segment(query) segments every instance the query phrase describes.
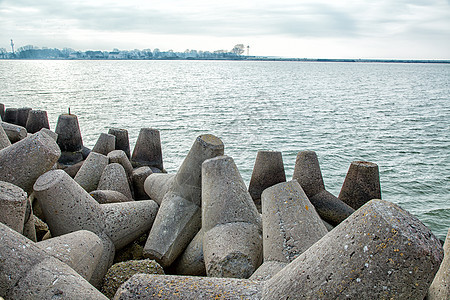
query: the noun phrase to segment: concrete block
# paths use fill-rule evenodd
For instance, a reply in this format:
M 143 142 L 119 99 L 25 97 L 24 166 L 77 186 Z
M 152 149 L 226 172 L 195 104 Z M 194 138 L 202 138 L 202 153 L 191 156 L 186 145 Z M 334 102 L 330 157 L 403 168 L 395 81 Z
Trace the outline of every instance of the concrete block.
M 372 162 L 360 161 L 353 161 L 350 166 L 346 176 L 338 198 L 356 210 L 369 201 L 373 199 L 381 199 L 381 191 L 378 165 Z
M 27 132 L 31 133 L 35 133 L 39 131 L 44 128 L 49 129 L 50 129 L 47 113 L 46 111 L 42 110 L 31 110 L 28 115 L 27 121 L 26 122 L 23 126 L 26 128 Z
M 107 190 L 94 190 L 89 193 L 98 203 L 102 204 L 113 203 L 124 202 L 135 201 L 132 199 L 128 198 L 121 193 L 117 191 Z
M 267 188 L 272 186 L 278 183 L 286 181 L 284 166 L 282 158 L 282 153 L 278 151 L 258 151 L 255 162 L 251 178 L 249 185 L 249 192 L 257 207 L 261 208 L 261 195 L 263 191 Z
M 23 189 L 28 193 L 32 193 L 32 188 L 34 183 L 38 177 L 49 170 L 54 166 L 60 155 L 60 151 L 55 141 L 45 134 L 39 132 L 0 151 L 0 160 L 2 163 L 0 166 L 0 180 L 12 183 Z
M 427 296 L 427 300 L 431 300 L 450 299 L 450 230 L 449 228 L 444 245 L 444 258 L 437 273 L 436 274 L 429 288 Z
M 74 178 L 75 181 L 88 192 L 90 192 L 97 189 L 99 182 L 104 170 L 108 164 L 108 159 L 105 155 L 95 152 L 91 152 L 87 158 L 81 166 L 79 170 L 76 174 Z
M 185 250 L 178 258 L 174 263 L 169 271 L 174 274 L 181 275 L 204 276 L 206 272 L 203 251 L 203 243 L 204 231 L 201 229 L 192 240 L 189 244 Z
M 145 166 L 155 167 L 163 171 L 163 163 L 161 143 L 160 137 L 160 133 L 158 130 L 151 128 L 141 128 L 140 132 L 133 151 L 131 161 L 136 167 Z
M 281 262 L 272 260 L 273 261 L 264 261 L 262 265 L 248 278 L 251 280 L 260 281 L 264 281 L 270 279 L 287 265 L 289 264 L 285 262 Z
M 77 116 L 72 114 L 61 114 L 58 119 L 55 131 L 58 135 L 57 142 L 62 152 L 73 152 L 80 151 L 83 146 L 82 138 Z
M 33 109 L 26 107 L 22 108 L 18 108 L 16 121 L 17 125 L 24 127 L 26 127 L 27 120 L 29 115 L 29 112 Z M 28 129 L 27 131 L 29 132 Z M 36 132 L 31 132 L 34 133 Z
M 2 126 L 0 126 L 0 150 L 7 147 L 11 145 L 11 143 L 8 137 L 8 136 Z
M 227 156 L 221 156 L 204 161 L 202 168 L 202 226 L 205 233 L 203 241 L 203 249 L 207 275 L 217 277 L 248 278 L 257 268 L 260 264 L 262 259 L 262 235 L 261 218 L 232 158 Z
M 428 228 L 423 225 L 418 219 L 394 204 L 381 200 L 371 200 L 312 246 L 287 266 L 265 283 L 263 295 L 263 299 L 285 299 L 289 298 L 304 299 L 335 299 L 339 298 L 356 299 L 423 299 L 443 257 L 443 253 L 441 245 Z
M 54 132 L 47 128 L 41 128 L 41 130 L 38 130 L 48 135 L 53 139 L 54 139 L 56 143 L 57 140 L 57 136 L 59 136 Z
M 114 150 L 110 152 L 109 152 L 107 156 L 109 161 L 109 164 L 115 163 L 119 163 L 124 169 L 127 176 L 128 182 L 130 186 L 130 190 L 131 190 L 133 195 L 132 182 L 132 180 L 133 168 L 131 163 L 125 152 L 121 150 Z
M 320 217 L 332 225 L 337 225 L 354 212 L 354 209 L 327 191 L 326 191 L 321 172 L 318 159 L 316 153 L 313 151 L 300 151 L 297 155 L 293 178 L 293 179 L 298 181 L 309 199 L 314 206 Z
M 6 225 L 12 229 L 20 233 L 23 233 L 24 224 L 27 205 L 27 195 L 24 190 L 17 186 L 8 182 L 0 181 L 0 222 Z
M 198 136 L 175 176 L 170 190 L 164 197 L 144 249 L 144 255 L 159 262 L 164 267 L 171 265 L 176 258 L 181 254 L 194 237 L 201 227 L 202 167 L 202 163 L 209 158 L 224 154 L 224 146 L 221 140 L 213 135 L 208 134 Z
M 112 190 L 117 191 L 121 193 L 126 197 L 130 199 L 133 199 L 130 188 L 128 179 L 126 173 L 124 169 L 120 164 L 116 163 L 112 163 L 107 165 L 104 169 L 99 181 L 97 189 L 100 190 Z
M 18 125 L 17 122 L 18 109 L 16 108 L 6 108 L 5 111 L 4 118 L 4 122 L 6 122 L 12 124 Z
M 159 173 L 153 173 L 148 176 L 144 182 L 144 189 L 146 193 L 151 199 L 155 201 L 160 205 L 165 195 L 171 188 L 174 182 L 175 174 Z
M 0 120 L 3 120 L 4 119 L 5 109 L 5 105 L 2 103 L 0 103 Z
M 134 299 L 140 297 L 143 299 L 218 299 L 237 300 L 245 299 L 249 300 L 256 299 L 261 299 L 262 289 L 263 284 L 260 282 L 240 279 L 224 278 L 193 277 L 187 276 L 153 275 L 147 274 L 136 274 L 123 284 L 116 293 L 113 299 L 117 300 Z
M 0 294 L 7 299 L 53 299 L 57 298 L 66 299 L 108 299 L 71 268 L 59 260 L 53 257 L 26 238 L 2 224 L 0 224 L 0 261 L 2 261 L 2 265 L 0 269 Z
M 96 152 L 105 155 L 109 155 L 107 154 L 115 149 L 115 136 L 110 134 L 105 133 L 101 133 L 96 143 L 92 149 L 92 152 Z
M 4 122 L 1 122 L 1 125 L 8 137 L 11 143 L 15 143 L 26 138 L 27 136 L 27 132 L 25 128 L 21 126 L 16 125 Z
M 108 133 L 113 135 L 116 137 L 115 142 L 115 150 L 120 150 L 124 151 L 128 158 L 129 159 L 131 158 L 130 151 L 130 145 L 129 141 L 128 132 L 126 129 L 112 128 L 110 128 L 108 132 Z
M 132 183 L 134 194 L 135 199 L 138 200 L 143 200 L 150 199 L 150 198 L 145 191 L 144 185 L 145 181 L 153 172 L 152 172 L 150 167 L 146 166 L 132 170 Z

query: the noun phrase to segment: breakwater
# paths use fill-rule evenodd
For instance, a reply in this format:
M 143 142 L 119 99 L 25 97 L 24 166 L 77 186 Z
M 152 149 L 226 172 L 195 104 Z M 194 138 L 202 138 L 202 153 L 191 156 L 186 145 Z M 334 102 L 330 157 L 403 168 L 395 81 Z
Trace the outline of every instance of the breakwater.
M 286 180 L 282 157 L 277 151 L 260 152 L 255 162 L 249 191 L 232 157 L 226 155 L 223 140 L 211 134 L 198 135 L 176 173 L 169 174 L 165 172 L 159 129 L 141 128 L 134 150 L 130 150 L 127 130 L 114 128 L 100 134 L 92 150 L 84 146 L 77 115 L 70 114 L 60 115 L 55 130 L 51 131 L 45 118 L 29 118 L 32 110 L 27 109 L 24 127 L 19 125 L 19 111 L 6 108 L 1 118 L 8 121 L 1 124 L 0 176 L 2 196 L 2 222 L 9 225 L 0 227 L 3 243 L 0 250 L 1 260 L 6 262 L 0 292 L 7 298 L 46 298 L 56 296 L 102 299 L 108 289 L 108 270 L 123 253 L 130 250 L 133 259 L 122 259 L 140 264 L 142 271 L 123 276 L 125 282 L 114 295 L 114 299 L 131 299 L 136 297 L 180 299 L 198 297 L 232 299 L 246 298 L 253 299 L 364 297 L 423 299 L 445 256 L 441 243 L 418 219 L 391 202 L 380 200 L 381 192 L 378 167 L 374 162 L 352 161 L 338 198 L 326 190 L 317 155 L 314 151 L 299 151 L 292 180 Z M 443 280 L 434 284 L 429 297 L 449 290 Z M 162 270 L 148 264 L 160 263 L 167 275 L 149 275 L 149 270 Z M 28 132 L 27 128 L 34 128 L 35 133 Z

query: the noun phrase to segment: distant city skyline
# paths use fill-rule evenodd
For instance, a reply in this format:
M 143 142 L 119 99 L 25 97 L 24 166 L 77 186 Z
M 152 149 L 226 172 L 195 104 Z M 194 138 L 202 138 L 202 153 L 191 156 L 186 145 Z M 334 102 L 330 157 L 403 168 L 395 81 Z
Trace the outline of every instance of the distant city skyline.
M 230 51 L 238 43 L 249 47 L 250 55 L 298 58 L 365 58 L 388 59 L 450 59 L 450 0 L 404 0 L 390 1 L 346 0 L 337 2 L 330 0 L 304 1 L 293 0 L 281 1 L 265 0 L 246 2 L 231 0 L 218 3 L 202 0 L 181 1 L 175 0 L 146 2 L 131 0 L 124 3 L 118 0 L 80 1 L 63 2 L 52 0 L 33 1 L 29 0 L 0 0 L 0 47 L 11 51 L 10 39 L 14 39 L 15 49 L 28 45 L 61 49 L 67 47 L 82 51 L 91 50 L 111 51 L 115 48 L 123 50 L 158 48 L 162 51 L 172 50 L 180 53 L 188 49 L 207 51 L 224 50 Z

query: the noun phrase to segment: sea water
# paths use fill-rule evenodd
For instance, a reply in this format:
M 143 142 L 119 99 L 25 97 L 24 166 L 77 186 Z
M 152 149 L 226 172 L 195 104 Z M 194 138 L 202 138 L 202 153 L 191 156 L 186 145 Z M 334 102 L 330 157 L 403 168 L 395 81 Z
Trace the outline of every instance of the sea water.
M 303 150 L 313 150 L 317 153 L 327 190 L 337 196 L 351 162 L 357 160 L 371 161 L 379 165 L 383 199 L 394 202 L 415 215 L 430 228 L 440 239 L 444 239 L 450 224 L 450 64 L 346 63 L 223 61 L 14 61 L 0 60 L 0 102 L 7 107 L 28 107 L 47 110 L 51 129 L 55 129 L 58 116 L 69 111 L 78 117 L 85 147 L 92 148 L 100 134 L 112 127 L 128 129 L 132 149 L 142 126 L 160 129 L 165 170 L 175 173 L 197 136 L 204 133 L 214 134 L 223 140 L 226 154 L 234 158 L 244 180 L 248 186 L 258 149 L 282 151 L 287 179 L 291 180 L 297 153 Z

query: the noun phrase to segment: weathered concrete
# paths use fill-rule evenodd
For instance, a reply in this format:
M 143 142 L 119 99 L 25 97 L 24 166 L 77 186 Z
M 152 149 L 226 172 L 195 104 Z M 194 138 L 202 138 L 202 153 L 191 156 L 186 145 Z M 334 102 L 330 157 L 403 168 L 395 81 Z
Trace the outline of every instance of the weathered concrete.
M 5 105 L 2 103 L 0 103 L 0 120 L 3 120 L 4 118 L 5 109 Z
M 0 166 L 0 180 L 12 183 L 22 188 L 28 193 L 32 192 L 33 185 L 38 177 L 52 168 L 60 156 L 60 151 L 55 141 L 46 134 L 39 132 L 25 139 L 14 144 L 4 149 L 0 150 L 0 160 L 2 163 Z
M 103 245 L 101 240 L 97 235 L 90 231 L 82 230 L 77 231 L 36 243 L 37 246 L 49 254 L 59 259 L 73 269 L 85 279 L 89 281 L 95 269 L 98 264 L 103 253 Z
M 250 276 L 249 280 L 263 281 L 267 280 L 271 278 L 286 266 L 289 264 L 285 262 L 281 262 L 272 260 L 273 261 L 264 261 L 262 265 Z
M 450 230 L 449 228 L 444 245 L 444 258 L 437 273 L 436 274 L 429 288 L 427 296 L 427 300 L 433 300 L 450 299 Z
M 198 136 L 175 176 L 174 181 L 169 191 L 164 197 L 144 249 L 144 255 L 159 262 L 164 267 L 170 266 L 177 257 L 182 253 L 201 227 L 202 167 L 202 163 L 209 158 L 218 156 L 223 154 L 224 146 L 221 140 L 213 135 L 208 134 Z
M 54 299 L 58 298 L 65 299 L 108 299 L 102 294 L 91 285 L 75 271 L 59 260 L 51 256 L 32 242 L 13 230 L 0 223 L 0 260 L 2 263 L 0 269 L 0 294 L 7 299 Z
M 115 136 L 110 134 L 105 133 L 101 133 L 96 143 L 92 149 L 92 152 L 96 152 L 105 155 L 109 155 L 107 154 L 115 149 Z
M 5 111 L 4 118 L 4 122 L 6 122 L 12 124 L 18 125 L 17 122 L 18 109 L 16 108 L 6 108 Z
M 91 152 L 80 168 L 73 179 L 88 192 L 90 192 L 97 189 L 102 175 L 104 170 L 108 164 L 108 159 L 105 155 L 95 152 Z
M 350 166 L 346 176 L 338 198 L 356 210 L 369 201 L 373 199 L 381 199 L 381 191 L 379 173 L 378 165 L 372 162 L 360 161 L 353 161 Z
M 71 165 L 66 165 L 58 163 L 58 165 L 57 163 L 58 169 L 62 169 L 63 170 L 67 173 L 73 178 L 74 178 L 81 168 L 85 161 L 83 160 Z
M 204 259 L 208 276 L 221 277 L 248 278 L 257 268 L 260 264 L 262 259 L 262 235 L 261 218 L 232 158 L 227 156 L 221 156 L 204 161 L 202 168 L 202 226 L 205 233 L 203 244 Z
M 116 163 L 117 163 L 121 164 L 124 169 L 127 176 L 128 182 L 129 183 L 131 192 L 133 193 L 132 184 L 132 180 L 133 168 L 131 163 L 125 152 L 122 150 L 114 150 L 110 152 L 109 152 L 107 156 L 109 161 L 109 164 Z
M 24 224 L 27 205 L 27 195 L 23 189 L 11 183 L 0 181 L 0 222 L 6 225 L 12 229 L 20 233 L 23 233 Z
M 105 276 L 102 291 L 108 298 L 112 299 L 114 296 L 118 288 L 126 281 L 136 274 L 164 274 L 164 270 L 162 268 L 158 263 L 153 260 L 146 259 L 144 260 L 134 260 L 125 262 L 121 262 L 113 265 L 108 271 Z
M 17 125 L 24 127 L 26 127 L 27 121 L 29 114 L 29 112 L 33 109 L 26 107 L 22 108 L 18 108 L 17 117 L 16 121 Z M 30 132 L 27 130 L 30 133 L 36 133 L 34 132 Z
M 327 191 L 326 191 L 321 172 L 318 159 L 316 153 L 313 151 L 300 151 L 297 155 L 293 178 L 293 179 L 298 181 L 309 199 L 314 206 L 320 217 L 332 225 L 337 225 L 354 212 L 354 209 Z
M 54 132 L 47 128 L 41 128 L 41 130 L 39 130 L 39 131 L 44 133 L 50 136 L 53 140 L 57 141 L 57 137 L 58 135 Z
M 7 147 L 11 145 L 11 143 L 5 131 L 1 125 L 0 128 L 0 150 Z
M 31 240 L 35 242 L 37 242 L 37 238 L 35 222 L 35 217 L 33 213 L 33 209 L 31 201 L 31 200 L 28 196 L 26 204 L 26 209 L 24 221 L 23 231 L 23 235 Z
M 121 164 L 116 163 L 112 163 L 107 165 L 104 169 L 99 181 L 97 190 L 112 190 L 117 191 L 121 193 L 126 197 L 130 199 L 133 199 L 130 188 L 128 179 L 125 171 Z
M 46 111 L 42 110 L 31 110 L 28 115 L 27 121 L 26 121 L 25 125 L 20 126 L 24 126 L 29 133 L 34 133 L 39 131 L 44 128 L 49 129 L 50 129 L 47 113 Z
M 72 114 L 61 114 L 58 119 L 55 131 L 58 135 L 57 143 L 63 152 L 73 152 L 80 151 L 83 146 L 82 138 L 77 116 Z
M 11 143 L 15 143 L 26 138 L 27 136 L 27 132 L 25 128 L 21 126 L 16 125 L 4 122 L 2 122 L 1 125 L 9 139 Z
M 92 283 L 99 287 L 103 277 L 113 260 L 115 249 L 121 248 L 144 232 L 150 230 L 157 211 L 157 205 L 153 200 L 100 205 L 79 185 L 66 173 L 61 170 L 54 170 L 46 173 L 37 180 L 34 186 L 35 192 L 53 237 L 82 229 L 94 232 L 102 239 L 104 250 L 103 255 L 91 279 Z
M 173 274 L 182 275 L 202 276 L 206 275 L 205 263 L 203 253 L 203 243 L 204 231 L 201 229 L 192 240 L 184 251 L 173 264 L 170 270 Z
M 109 128 L 108 134 L 112 134 L 116 137 L 115 142 L 115 150 L 121 150 L 125 152 L 129 160 L 131 156 L 130 153 L 130 145 L 129 141 L 128 132 L 126 129 L 113 128 Z
M 265 283 L 263 295 L 263 299 L 335 299 L 339 298 L 356 299 L 423 299 L 442 259 L 443 253 L 441 245 L 428 228 L 423 225 L 419 220 L 394 204 L 381 200 L 371 200 L 307 250 L 295 260 Z
M 135 201 L 132 199 L 128 198 L 121 193 L 121 192 L 110 190 L 94 190 L 89 193 L 98 203 L 102 204 L 113 203 L 124 202 Z
M 143 200 L 150 199 L 150 198 L 145 191 L 144 185 L 145 181 L 153 172 L 152 172 L 150 167 L 146 166 L 132 170 L 132 184 L 133 188 L 134 196 L 136 200 Z
M 256 299 L 261 299 L 262 283 L 260 282 L 240 279 L 224 278 L 215 278 L 182 276 L 158 275 L 141 274 L 137 274 L 132 277 L 119 288 L 114 298 L 116 300 L 135 299 L 139 297 L 143 299 L 215 299 L 238 300 L 245 299 L 249 300 Z
M 160 137 L 160 133 L 158 130 L 151 128 L 141 128 L 140 132 L 133 151 L 131 161 L 136 167 L 145 166 L 155 167 L 163 171 L 163 163 L 161 143 Z
M 265 189 L 278 183 L 286 181 L 284 166 L 282 157 L 282 153 L 278 151 L 258 151 L 255 162 L 251 178 L 249 185 L 249 192 L 257 207 L 260 208 L 261 206 L 261 194 Z
M 144 189 L 146 193 L 151 199 L 155 201 L 160 205 L 163 199 L 166 194 L 171 188 L 174 182 L 175 176 L 177 174 L 157 173 L 153 173 L 147 177 L 144 183 Z

